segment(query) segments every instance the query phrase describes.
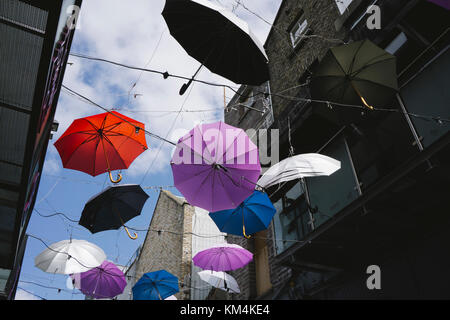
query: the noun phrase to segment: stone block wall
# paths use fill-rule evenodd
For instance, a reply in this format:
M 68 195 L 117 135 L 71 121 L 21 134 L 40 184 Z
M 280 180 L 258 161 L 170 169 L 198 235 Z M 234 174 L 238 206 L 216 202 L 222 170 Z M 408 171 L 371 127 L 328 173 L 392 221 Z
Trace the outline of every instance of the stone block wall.
M 162 190 L 158 199 L 149 228 L 161 232 L 149 231 L 143 244 L 141 253 L 136 263 L 136 279 L 138 279 L 145 273 L 161 270 L 165 270 L 177 276 L 180 282 L 184 281 L 185 276 L 190 274 L 191 248 L 191 236 L 184 232 L 191 232 L 192 228 L 191 222 L 194 208 L 182 199 L 173 195 L 170 192 Z M 189 299 L 189 290 L 184 291 L 180 286 L 180 292 L 175 295 L 180 300 Z

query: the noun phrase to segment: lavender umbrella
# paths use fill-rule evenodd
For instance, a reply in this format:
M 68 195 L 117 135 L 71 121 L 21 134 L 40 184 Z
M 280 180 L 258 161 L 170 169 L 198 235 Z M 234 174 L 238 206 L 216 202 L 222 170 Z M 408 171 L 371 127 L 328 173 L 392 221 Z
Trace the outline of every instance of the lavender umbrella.
M 212 212 L 236 208 L 244 200 L 253 193 L 261 171 L 258 149 L 243 130 L 226 124 L 222 122 L 198 125 L 178 141 L 171 163 L 175 186 L 184 196 L 190 204 Z
M 112 298 L 122 293 L 127 284 L 123 272 L 113 263 L 105 260 L 100 266 L 83 273 L 71 275 L 74 280 L 74 286 L 86 295 L 97 299 Z
M 237 245 L 233 244 L 221 244 L 199 252 L 194 256 L 193 261 L 195 265 L 205 270 L 222 271 L 229 271 L 238 269 L 243 267 L 247 265 L 253 258 L 253 254 L 245 249 Z

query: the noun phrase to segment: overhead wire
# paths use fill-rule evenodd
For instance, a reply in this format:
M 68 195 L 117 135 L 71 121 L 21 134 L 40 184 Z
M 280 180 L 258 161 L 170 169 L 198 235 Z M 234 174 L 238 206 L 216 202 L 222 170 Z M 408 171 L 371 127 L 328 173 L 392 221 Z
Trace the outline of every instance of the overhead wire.
M 195 82 L 190 88 L 188 93 L 183 102 L 180 108 L 167 133 L 165 139 L 167 139 L 169 135 L 170 134 L 171 134 L 173 129 L 177 122 L 178 118 L 179 118 L 184 107 L 191 94 L 195 84 Z M 162 149 L 162 143 L 159 144 L 158 150 L 153 160 L 142 179 L 141 185 L 143 183 L 146 177 L 156 161 Z
M 347 108 L 360 109 L 367 112 L 368 108 L 361 104 L 349 104 L 325 100 L 284 95 L 277 93 L 268 93 L 263 91 L 259 91 L 255 88 L 257 92 L 254 96 L 261 94 L 268 96 L 276 97 L 287 100 L 292 101 L 314 102 L 317 103 L 324 104 L 331 109 L 335 106 L 343 108 Z M 441 125 L 445 122 L 450 122 L 450 118 L 444 118 L 440 116 L 419 114 L 400 110 L 394 107 L 387 107 L 383 108 L 375 107 L 370 112 L 388 112 L 404 114 L 409 116 L 426 120 L 434 121 Z M 112 111 L 96 103 L 90 99 L 63 85 L 63 88 L 80 97 L 91 104 L 96 106 L 107 112 L 112 113 Z M 143 130 L 149 135 L 155 138 L 171 144 L 176 145 L 175 143 L 150 132 L 147 130 Z M 295 87 L 304 86 L 305 84 L 293 86 L 294 87 L 281 90 L 282 93 Z M 233 91 L 239 96 L 244 96 L 241 94 L 234 90 Z M 235 106 L 243 105 L 242 103 L 237 103 Z M 253 108 L 244 105 L 247 108 L 251 109 Z M 112 114 L 115 116 L 120 118 L 122 117 Z M 227 106 L 228 109 L 233 106 Z M 255 109 L 259 112 L 262 110 Z

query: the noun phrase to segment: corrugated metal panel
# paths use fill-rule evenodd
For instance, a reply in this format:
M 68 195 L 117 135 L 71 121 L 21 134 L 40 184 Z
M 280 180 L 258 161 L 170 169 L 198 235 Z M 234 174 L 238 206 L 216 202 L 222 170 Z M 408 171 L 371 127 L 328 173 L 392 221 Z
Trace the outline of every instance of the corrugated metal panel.
M 0 266 L 7 266 L 12 253 L 11 246 L 12 236 L 14 227 L 14 223 L 16 214 L 16 209 L 14 208 L 4 206 L 0 205 Z
M 0 22 L 0 39 L 2 39 L 0 45 L 0 102 L 20 107 L 31 110 L 32 106 L 43 43 L 44 41 L 42 37 L 13 27 Z
M 0 0 L 0 19 L 3 18 L 9 21 L 12 21 L 18 24 L 26 26 L 33 29 L 45 32 L 48 16 L 48 12 L 42 9 L 38 8 L 26 3 L 16 0 Z
M 14 228 L 14 225 L 16 213 L 16 208 L 13 208 L 0 205 L 0 232 L 12 232 Z
M 0 189 L 0 203 L 1 201 L 2 200 L 7 201 L 13 203 L 17 202 L 19 197 L 19 193 L 17 192 L 7 190 L 3 189 Z
M 20 179 L 22 168 L 17 165 L 22 165 L 24 157 L 29 123 L 29 115 L 14 111 L 4 108 L 0 108 L 0 161 L 0 176 L 2 180 L 16 184 L 20 183 Z

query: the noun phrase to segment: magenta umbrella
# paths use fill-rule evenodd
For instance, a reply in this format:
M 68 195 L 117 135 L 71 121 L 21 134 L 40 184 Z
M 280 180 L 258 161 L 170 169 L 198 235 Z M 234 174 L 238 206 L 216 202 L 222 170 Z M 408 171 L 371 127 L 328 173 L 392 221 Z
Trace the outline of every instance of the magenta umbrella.
M 221 244 L 207 249 L 199 252 L 194 256 L 193 261 L 195 265 L 205 270 L 222 271 L 228 271 L 235 270 L 241 268 L 245 266 L 253 260 L 253 254 L 247 250 L 243 248 L 238 245 L 232 244 Z
M 125 276 L 121 270 L 113 263 L 105 260 L 100 266 L 82 273 L 72 275 L 74 282 L 74 286 L 86 295 L 97 299 L 112 298 L 122 293 L 127 284 Z
M 222 122 L 198 125 L 178 141 L 171 163 L 175 186 L 184 196 L 190 204 L 212 212 L 223 210 L 234 209 L 249 196 L 253 193 L 261 171 L 258 149 L 243 130 L 226 124 Z

